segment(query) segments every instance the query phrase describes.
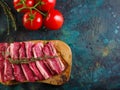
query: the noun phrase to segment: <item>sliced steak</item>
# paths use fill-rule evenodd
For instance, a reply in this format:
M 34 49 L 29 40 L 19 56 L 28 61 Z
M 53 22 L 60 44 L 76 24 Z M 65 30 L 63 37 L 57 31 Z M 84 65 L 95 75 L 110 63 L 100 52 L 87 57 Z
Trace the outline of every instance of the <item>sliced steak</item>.
M 14 72 L 15 80 L 20 82 L 24 82 L 26 79 L 23 73 L 21 66 L 17 64 L 12 64 L 12 65 Z M 20 43 L 16 42 L 17 43 L 11 43 L 10 46 L 10 57 L 14 60 L 18 59 L 19 57 L 19 53 Z
M 49 70 L 52 75 L 55 75 L 56 74 L 52 69 L 50 66 L 50 65 L 47 60 L 50 60 L 48 59 L 46 60 L 43 60 L 43 62 Z
M 50 72 L 46 66 L 43 61 L 45 60 L 40 60 L 42 61 L 36 61 L 36 63 L 37 67 L 44 78 L 47 79 L 50 77 L 51 77 L 51 73 Z M 43 45 L 42 43 L 38 43 L 34 45 L 33 49 L 33 53 L 35 58 L 42 57 L 43 55 L 42 51 Z
M 43 60 L 44 63 L 50 71 L 52 75 L 55 75 L 57 73 L 52 69 L 51 64 L 54 62 L 51 62 L 51 59 L 50 59 Z M 49 52 L 50 52 L 48 48 L 44 47 L 42 51 L 43 52 L 43 56 L 46 56 L 44 55 L 49 56 L 50 56 Z M 52 64 L 52 66 L 53 66 L 53 65 Z
M 36 80 L 42 80 L 43 79 L 41 75 L 41 74 L 38 69 L 35 62 L 31 62 L 30 64 L 29 62 L 29 66 L 30 68 L 36 76 Z M 26 51 L 26 55 L 28 59 L 31 59 L 33 56 L 34 58 L 32 50 L 33 44 L 32 42 L 27 42 L 25 43 Z
M 4 70 L 4 65 L 5 57 L 4 54 L 5 56 L 5 52 L 6 50 L 8 45 L 6 44 L 8 43 L 0 43 L 0 81 L 3 82 L 4 80 L 4 74 L 3 76 Z
M 55 73 L 56 71 L 56 74 L 58 74 L 62 72 L 65 68 L 64 64 L 63 63 L 60 59 L 61 58 L 57 57 L 52 59 L 47 59 L 47 61 L 49 64 L 51 68 Z M 44 54 L 50 56 L 57 56 L 57 53 L 55 48 L 52 42 L 50 42 L 46 44 L 43 49 Z
M 58 57 L 58 55 L 53 43 L 51 42 L 48 43 L 49 49 L 51 52 L 50 51 L 51 55 L 55 56 L 53 55 L 57 55 Z M 57 63 L 58 63 L 61 70 L 64 71 L 65 70 L 65 66 L 59 56 L 58 58 L 56 58 Z
M 6 46 L 7 48 L 5 55 L 4 68 L 4 74 L 3 72 L 4 76 L 3 74 L 4 78 L 4 82 L 14 80 L 15 78 L 13 72 L 12 65 L 9 61 L 8 59 L 10 56 L 10 47 L 8 45 Z
M 34 82 L 35 80 L 34 74 L 33 73 L 31 69 L 30 69 L 28 64 L 21 64 L 22 69 L 25 76 L 27 80 L 27 81 Z M 19 58 L 26 58 L 26 54 L 25 43 L 23 43 L 25 42 L 21 43 L 21 46 L 19 50 Z
M 61 71 L 55 59 L 46 59 L 46 61 L 49 65 L 53 72 L 55 72 L 55 74 L 59 74 Z M 50 51 L 47 45 L 45 45 L 45 47 L 43 49 L 44 55 L 49 56 L 50 56 Z

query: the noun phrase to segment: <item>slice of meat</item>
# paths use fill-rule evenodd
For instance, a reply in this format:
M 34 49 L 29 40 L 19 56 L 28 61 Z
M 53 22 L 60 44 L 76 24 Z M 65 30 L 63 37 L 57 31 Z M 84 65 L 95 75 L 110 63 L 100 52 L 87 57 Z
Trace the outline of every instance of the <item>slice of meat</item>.
M 48 68 L 52 75 L 55 75 L 57 73 L 51 68 L 50 61 L 52 63 L 50 59 L 43 60 L 44 63 L 47 67 Z M 47 48 L 44 47 L 42 51 L 43 52 L 43 56 L 48 55 L 48 56 L 51 56 L 49 55 L 49 50 Z M 46 52 L 44 53 L 44 52 Z M 45 50 L 44 50 L 45 49 Z M 45 54 L 46 53 L 46 54 Z
M 37 67 L 35 62 L 31 62 L 30 64 L 29 62 L 29 66 L 30 68 L 36 76 L 36 80 L 42 80 L 43 78 Z M 33 48 L 33 43 L 31 42 L 27 42 L 25 43 L 26 51 L 26 55 L 29 60 L 31 58 L 35 56 L 33 56 L 32 46 Z
M 10 47 L 8 45 L 4 45 L 7 47 L 7 51 L 6 49 L 5 54 L 4 66 L 4 70 L 3 74 L 4 78 L 4 82 L 14 80 L 15 78 L 13 72 L 12 65 L 9 61 L 8 59 L 10 55 Z
M 12 67 L 14 71 L 15 80 L 20 82 L 24 82 L 26 79 L 23 73 L 21 66 L 18 64 L 12 64 Z M 15 60 L 19 58 L 19 53 L 20 43 L 18 42 L 14 42 L 16 43 L 11 43 L 10 46 L 10 57 Z
M 33 57 L 32 49 L 33 43 L 31 42 L 25 42 L 26 55 L 27 58 L 29 59 Z
M 47 59 L 47 61 L 49 64 L 51 68 L 55 73 L 56 71 L 56 74 L 58 74 L 62 72 L 65 68 L 64 64 L 62 62 L 59 57 L 58 57 L 51 59 Z M 46 44 L 43 49 L 44 54 L 50 56 L 57 56 L 57 53 L 55 48 L 52 42 L 50 42 Z
M 51 77 L 52 76 L 50 72 L 44 63 L 42 59 L 41 61 L 36 61 L 36 63 L 37 67 L 44 78 L 45 79 L 47 79 Z M 33 50 L 34 57 L 37 58 L 43 56 L 42 50 L 43 46 L 43 44 L 42 43 L 38 43 L 34 45 Z
M 49 70 L 52 75 L 55 75 L 56 74 L 52 69 L 49 64 L 47 60 L 43 60 L 43 62 Z
M 34 74 L 33 73 L 31 69 L 30 69 L 28 64 L 21 64 L 22 69 L 25 76 L 27 80 L 27 81 L 34 82 L 35 80 Z M 21 46 L 19 50 L 19 58 L 25 58 L 26 56 L 25 43 L 23 42 L 22 41 Z
M 49 65 L 53 72 L 55 72 L 55 74 L 59 74 L 61 71 L 55 59 L 46 59 L 46 61 Z M 47 45 L 45 45 L 45 47 L 43 49 L 44 55 L 48 56 L 52 56 L 50 54 L 50 51 Z
M 3 76 L 4 70 L 4 66 L 5 56 L 5 52 L 7 48 L 8 44 L 7 46 L 7 43 L 0 43 L 0 81 L 3 82 L 4 80 L 4 74 Z

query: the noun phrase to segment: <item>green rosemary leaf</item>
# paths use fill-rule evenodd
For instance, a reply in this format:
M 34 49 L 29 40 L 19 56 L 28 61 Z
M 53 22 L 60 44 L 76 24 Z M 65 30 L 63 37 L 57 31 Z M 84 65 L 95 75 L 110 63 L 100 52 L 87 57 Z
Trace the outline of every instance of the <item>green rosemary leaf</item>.
M 44 55 L 46 56 L 36 58 L 32 57 L 31 59 L 26 58 L 16 59 L 9 58 L 7 59 L 11 62 L 9 63 L 16 64 L 26 64 L 32 62 L 43 60 L 49 59 L 53 59 L 58 57 L 60 56 L 48 56 Z
M 9 7 L 5 1 L 0 0 L 0 6 L 2 7 L 5 14 L 7 18 L 8 27 L 7 25 L 8 29 L 7 33 L 9 36 L 10 32 L 10 26 L 11 24 L 15 31 L 17 30 L 15 19 Z M 11 22 L 12 22 L 12 24 L 8 23 Z

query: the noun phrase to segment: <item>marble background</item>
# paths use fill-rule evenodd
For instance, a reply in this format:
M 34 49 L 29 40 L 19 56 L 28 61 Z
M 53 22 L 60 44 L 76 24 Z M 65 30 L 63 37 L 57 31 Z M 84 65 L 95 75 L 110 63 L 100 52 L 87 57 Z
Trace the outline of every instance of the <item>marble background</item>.
M 69 82 L 61 86 L 53 86 L 44 84 L 34 83 L 29 83 L 21 84 L 13 86 L 6 86 L 0 85 L 0 90 L 27 90 L 25 89 L 32 90 L 116 90 L 120 89 L 120 0 L 57 0 L 56 10 L 57 9 L 58 9 L 63 13 L 65 21 L 63 26 L 60 30 L 56 31 L 51 31 L 44 29 L 40 29 L 39 31 L 31 32 L 26 30 L 22 25 L 22 20 L 21 22 L 22 15 L 16 12 L 13 8 L 12 0 L 5 0 L 8 4 L 16 18 L 17 26 L 18 27 L 16 32 L 15 33 L 11 27 L 11 31 L 10 35 L 6 35 L 5 31 L 7 27 L 6 26 L 6 22 L 4 14 L 0 15 L 0 41 L 2 42 L 6 42 L 10 39 L 17 41 L 33 40 L 40 39 L 44 40 L 57 39 L 62 40 L 68 44 L 71 47 L 73 55 L 73 63 L 71 77 Z

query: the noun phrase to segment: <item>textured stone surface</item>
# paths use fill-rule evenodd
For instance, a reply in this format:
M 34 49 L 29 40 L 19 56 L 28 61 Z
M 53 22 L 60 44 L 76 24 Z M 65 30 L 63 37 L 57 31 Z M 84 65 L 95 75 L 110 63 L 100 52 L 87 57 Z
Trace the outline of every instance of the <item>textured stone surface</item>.
M 3 25 L 3 20 L 5 23 L 5 20 L 1 14 L 0 17 L 0 30 L 1 28 L 0 37 L 0 42 L 7 41 L 11 38 L 15 41 L 33 40 L 38 39 L 57 39 L 62 40 L 68 44 L 69 44 L 72 50 L 73 54 L 73 65 L 72 70 L 71 77 L 69 82 L 61 86 L 52 86 L 43 84 L 33 83 L 29 83 L 21 84 L 13 86 L 6 86 L 0 85 L 0 90 L 27 90 L 25 89 L 32 90 L 84 90 L 95 90 L 118 89 L 120 86 L 120 0 L 57 0 L 57 4 L 56 8 L 60 10 L 63 14 L 65 19 L 64 26 L 58 31 L 51 31 L 43 29 L 39 30 L 40 31 L 31 32 L 24 29 L 22 25 L 21 20 L 22 15 L 20 15 L 13 9 L 12 9 L 12 11 L 15 15 L 18 29 L 17 28 L 17 32 L 12 32 L 10 36 L 5 35 L 3 32 L 5 28 L 6 24 L 4 23 Z M 12 0 L 5 0 L 11 8 L 13 8 Z

